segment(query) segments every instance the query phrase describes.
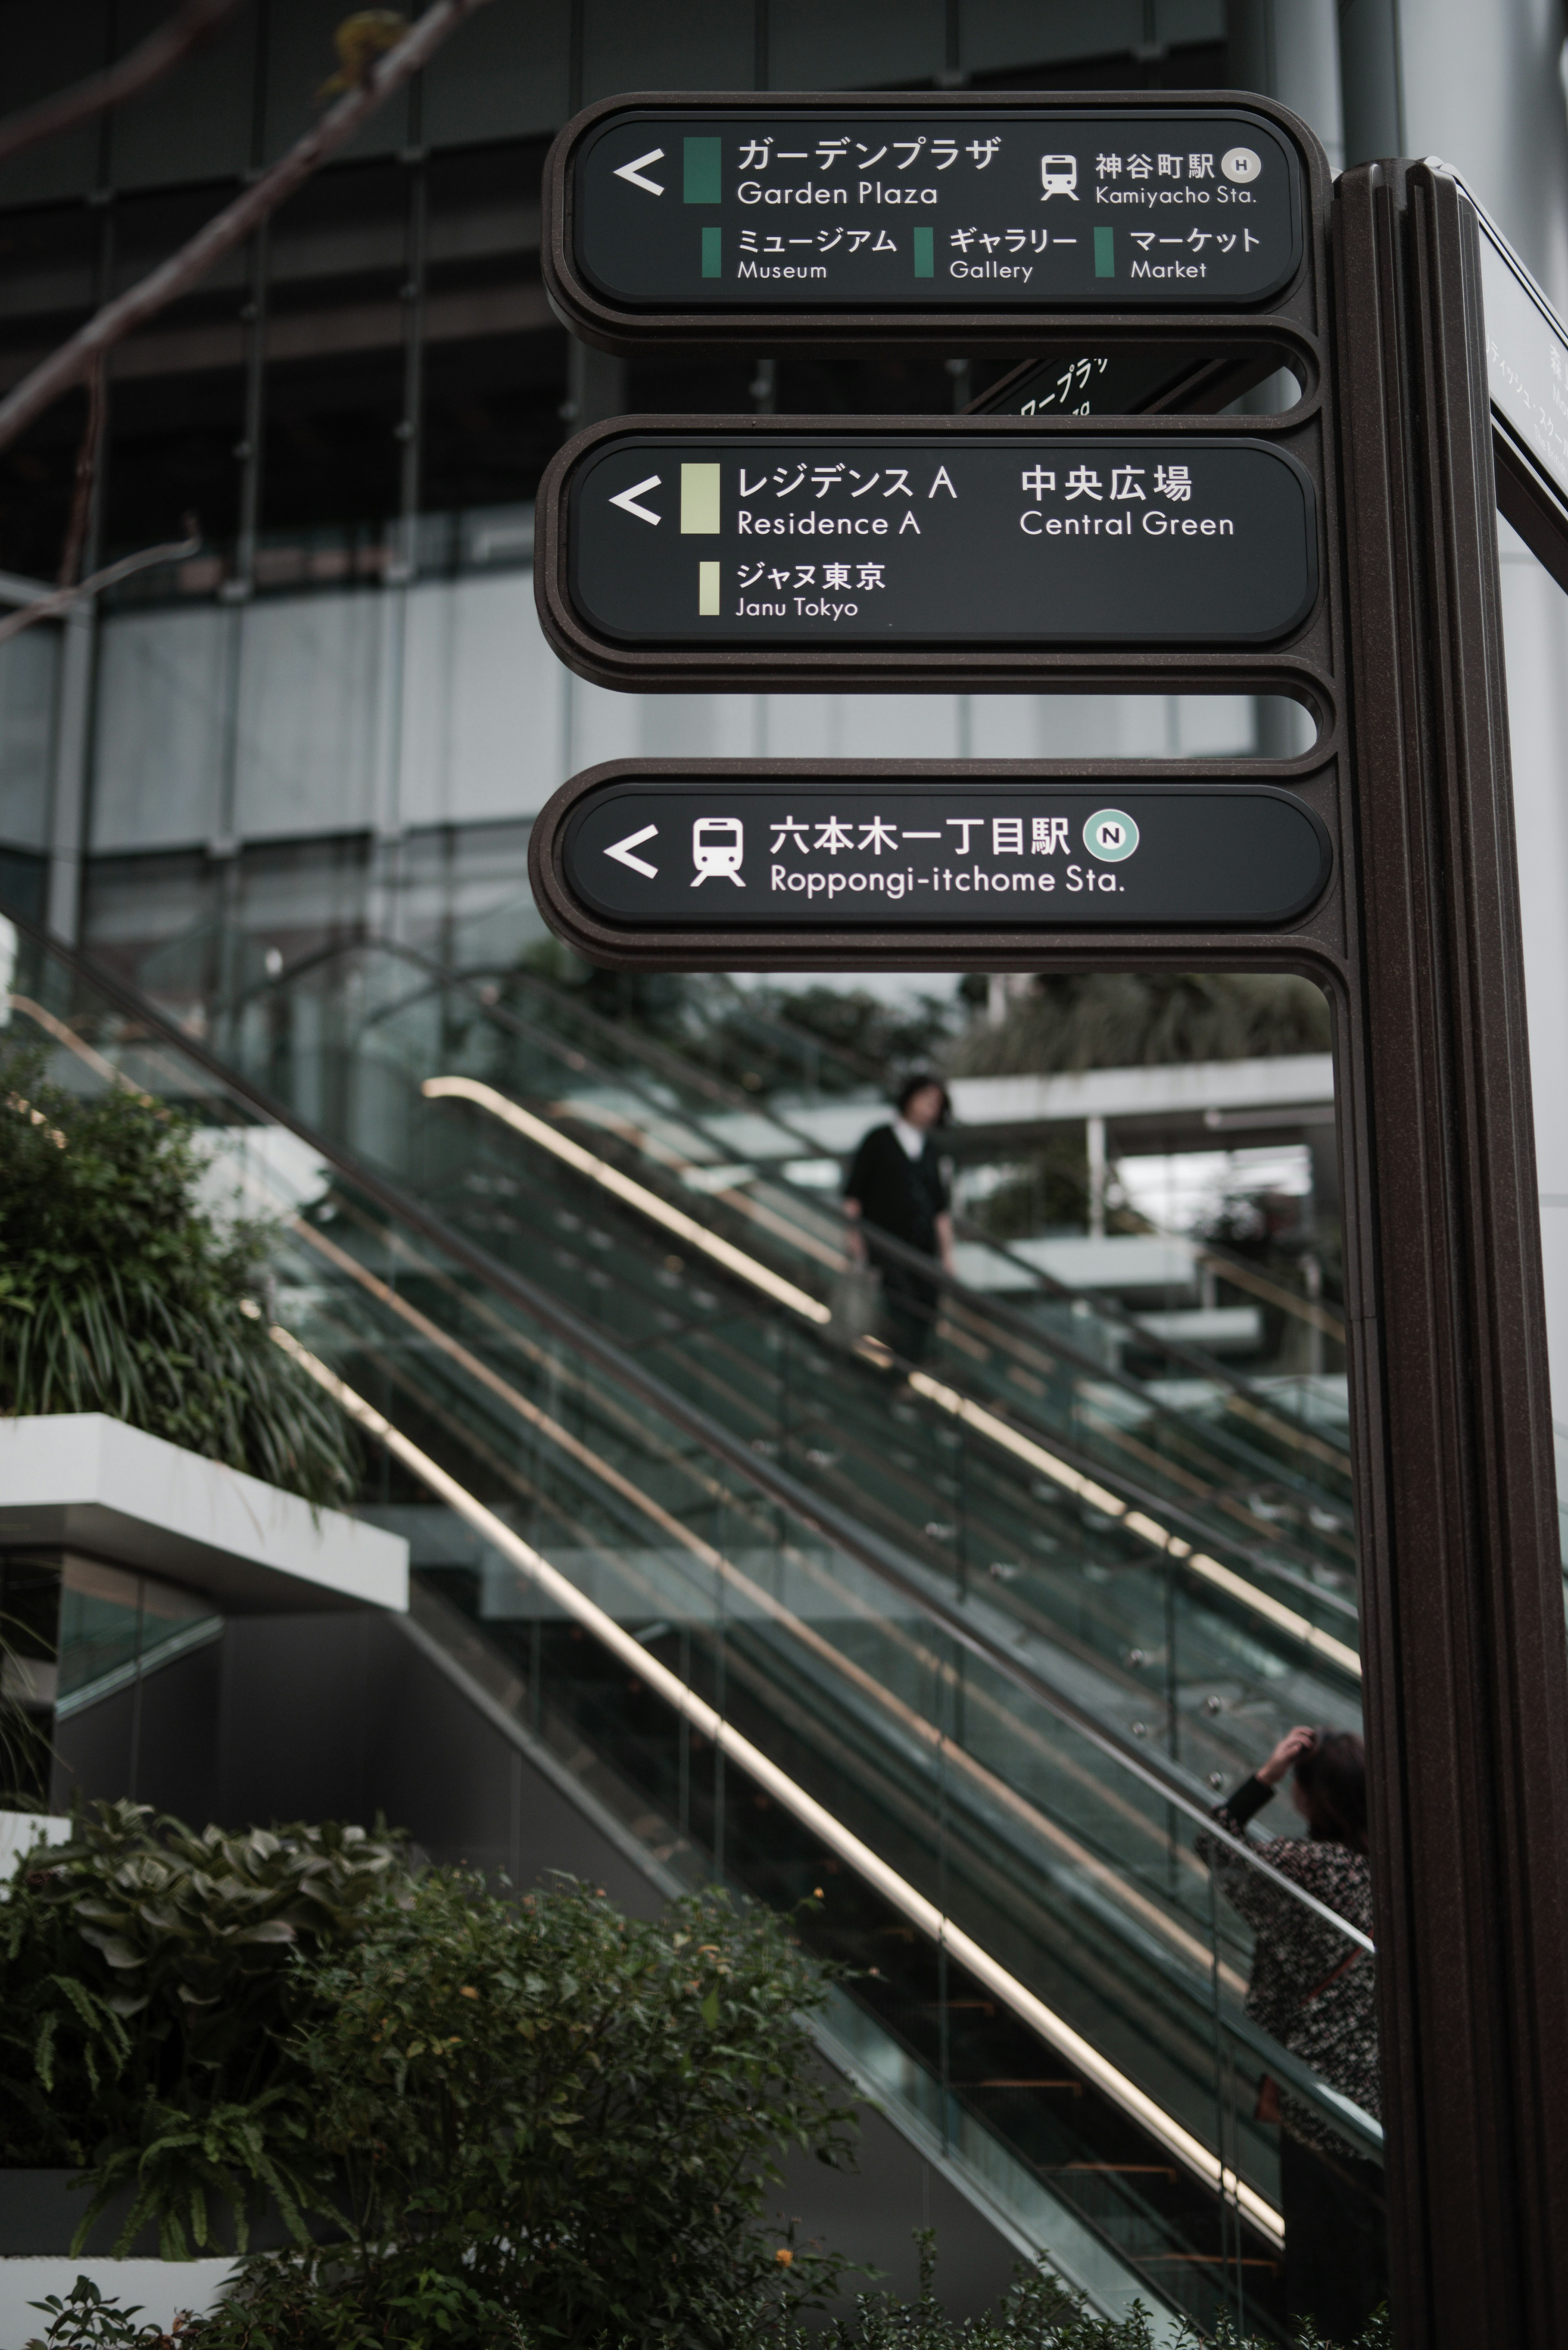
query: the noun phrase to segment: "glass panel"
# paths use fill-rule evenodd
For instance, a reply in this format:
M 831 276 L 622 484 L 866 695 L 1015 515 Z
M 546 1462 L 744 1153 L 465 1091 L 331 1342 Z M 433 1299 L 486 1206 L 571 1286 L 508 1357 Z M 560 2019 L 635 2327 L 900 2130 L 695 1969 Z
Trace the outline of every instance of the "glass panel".
M 60 1571 L 57 1719 L 62 1719 L 128 1685 L 151 1665 L 163 1663 L 221 1631 L 222 1617 L 200 1595 L 68 1554 Z

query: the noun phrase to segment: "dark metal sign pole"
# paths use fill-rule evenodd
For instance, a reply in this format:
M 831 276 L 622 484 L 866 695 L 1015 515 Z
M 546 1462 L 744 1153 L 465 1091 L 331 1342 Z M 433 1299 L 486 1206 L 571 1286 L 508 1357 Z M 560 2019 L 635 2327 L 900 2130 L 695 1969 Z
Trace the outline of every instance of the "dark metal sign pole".
M 1338 183 L 1335 239 L 1364 980 L 1342 1060 L 1350 1237 L 1349 1293 L 1385 2085 L 1397 2321 L 1401 2342 L 1455 2350 L 1517 2350 L 1568 2341 L 1568 2174 L 1560 2111 L 1568 2073 L 1568 1693 L 1500 614 L 1492 467 L 1475 221 L 1452 179 L 1425 164 L 1354 170 Z

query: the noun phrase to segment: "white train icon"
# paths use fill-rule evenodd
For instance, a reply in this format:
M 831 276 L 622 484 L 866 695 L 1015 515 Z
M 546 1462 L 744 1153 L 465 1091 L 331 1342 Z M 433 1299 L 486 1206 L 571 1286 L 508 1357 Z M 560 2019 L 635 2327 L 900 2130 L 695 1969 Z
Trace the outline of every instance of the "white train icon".
M 695 820 L 692 829 L 692 858 L 696 873 L 691 886 L 695 889 L 709 879 L 730 879 L 738 888 L 745 889 L 740 869 L 744 851 L 744 834 L 742 820 L 732 817 L 709 817 Z

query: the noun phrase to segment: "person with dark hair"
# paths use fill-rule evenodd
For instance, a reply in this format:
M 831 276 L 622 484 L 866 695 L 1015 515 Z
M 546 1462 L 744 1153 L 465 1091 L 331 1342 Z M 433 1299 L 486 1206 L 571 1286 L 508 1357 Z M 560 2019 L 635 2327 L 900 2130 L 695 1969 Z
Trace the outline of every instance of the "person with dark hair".
M 1255 1929 L 1253 1966 L 1245 2004 L 1248 2015 L 1328 2084 L 1376 2119 L 1381 2116 L 1374 1957 L 1220 1841 L 1204 1833 L 1195 1846 L 1231 1904 Z M 1310 2317 L 1330 2340 L 1354 2341 L 1388 2291 L 1382 2170 L 1332 2127 L 1318 2110 L 1264 2078 L 1254 2118 L 1281 2128 L 1281 2188 L 1285 2224 L 1285 2303 L 1292 2318 Z M 1214 1817 L 1239 1842 L 1288 1772 L 1293 1772 L 1293 1802 L 1306 1824 L 1306 1835 L 1280 1835 L 1252 1848 L 1276 1877 L 1284 1877 L 1369 1936 L 1372 1919 L 1365 1748 L 1356 1733 L 1298 1726 L 1290 1731 L 1262 1766 L 1216 1809 Z
M 918 1365 L 923 1357 L 934 1326 L 940 1297 L 940 1285 L 895 1253 L 877 1246 L 877 1234 L 884 1234 L 952 1271 L 953 1253 L 950 1189 L 935 1135 L 950 1113 L 948 1091 L 940 1079 L 925 1072 L 908 1079 L 898 1093 L 895 1120 L 868 1131 L 860 1143 L 846 1185 L 845 1211 L 848 1222 L 847 1247 L 852 1262 L 872 1263 L 879 1270 L 891 1350 L 906 1364 Z

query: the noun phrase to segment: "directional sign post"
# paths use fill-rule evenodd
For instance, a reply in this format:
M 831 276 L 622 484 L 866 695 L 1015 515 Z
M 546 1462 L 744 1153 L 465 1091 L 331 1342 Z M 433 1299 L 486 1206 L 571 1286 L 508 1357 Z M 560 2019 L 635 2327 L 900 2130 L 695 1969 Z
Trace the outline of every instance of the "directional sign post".
M 541 484 L 535 588 L 548 639 L 581 675 L 635 689 L 1286 692 L 1316 721 L 1310 752 L 1253 767 L 644 763 L 596 770 L 563 788 L 534 829 L 530 871 L 547 920 L 590 960 L 636 968 L 1285 969 L 1312 977 L 1334 1006 L 1394 2306 L 1408 2350 L 1501 2350 L 1568 2339 L 1568 2174 L 1558 2140 L 1568 2057 L 1568 1693 L 1493 517 L 1497 495 L 1476 214 L 1439 165 L 1365 165 L 1332 182 L 1321 147 L 1284 109 L 1218 92 L 1145 109 L 1117 98 L 961 98 L 658 96 L 591 108 L 561 133 L 546 167 L 545 284 L 566 322 L 605 348 L 897 341 L 1031 348 L 1043 371 L 994 389 L 1014 412 L 958 419 L 628 418 L 578 436 Z M 1565 347 L 1519 272 L 1492 300 L 1503 488 L 1568 579 L 1568 470 L 1544 389 Z M 1302 395 L 1284 416 L 1144 419 L 1129 411 L 1224 399 L 1263 361 L 1291 368 Z
M 1321 526 L 1318 491 L 1302 461 L 1276 442 L 1250 437 L 1040 434 L 977 421 L 893 429 L 772 421 L 669 432 L 599 428 L 571 443 L 545 478 L 536 588 L 545 631 L 568 665 L 607 685 L 774 683 L 804 663 L 811 671 L 850 670 L 887 683 L 894 662 L 918 670 L 921 683 L 1020 681 L 1073 648 L 1259 652 L 1300 634 L 1318 604 Z
M 551 801 L 535 826 L 534 879 L 540 902 L 559 932 L 594 960 L 637 959 L 655 938 L 667 962 L 811 958 L 876 931 L 880 957 L 895 925 L 904 951 L 938 931 L 940 955 L 996 960 L 999 935 L 1043 946 L 1050 934 L 1088 928 L 1130 933 L 1264 930 L 1296 923 L 1322 899 L 1334 867 L 1329 830 L 1305 797 L 1225 773 L 1151 783 L 1146 769 L 1079 775 L 916 763 L 823 766 L 774 762 L 691 769 L 624 762 L 573 780 Z
M 556 142 L 546 168 L 545 281 L 554 305 L 576 332 L 623 347 L 682 335 L 752 340 L 763 325 L 787 323 L 793 340 L 826 326 L 843 340 L 847 316 L 913 337 L 1017 333 L 1049 310 L 1230 312 L 1265 307 L 1299 276 L 1306 243 L 1308 169 L 1284 120 L 1232 102 L 1166 109 L 901 94 L 855 99 L 685 98 L 670 103 L 610 101 L 578 117 Z

